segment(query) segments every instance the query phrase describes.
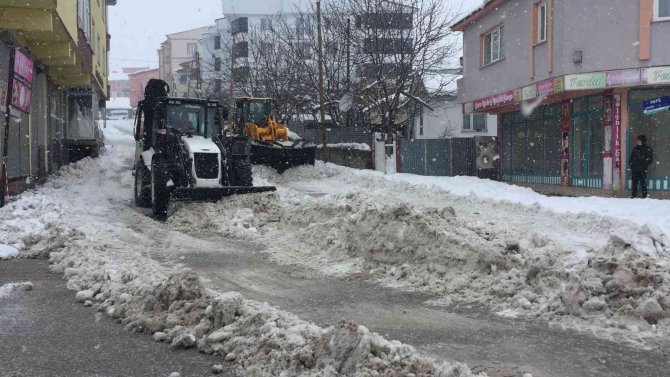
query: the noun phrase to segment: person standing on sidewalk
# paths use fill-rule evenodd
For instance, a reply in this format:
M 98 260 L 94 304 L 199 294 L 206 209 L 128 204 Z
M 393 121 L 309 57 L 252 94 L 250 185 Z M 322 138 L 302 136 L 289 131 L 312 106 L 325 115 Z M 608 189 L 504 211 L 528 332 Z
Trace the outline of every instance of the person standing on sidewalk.
M 648 194 L 647 185 L 647 177 L 648 169 L 653 160 L 653 149 L 646 144 L 646 135 L 639 135 L 637 138 L 637 144 L 633 149 L 630 156 L 629 163 L 632 175 L 632 198 L 637 198 L 638 186 L 640 186 L 642 198 L 647 198 Z

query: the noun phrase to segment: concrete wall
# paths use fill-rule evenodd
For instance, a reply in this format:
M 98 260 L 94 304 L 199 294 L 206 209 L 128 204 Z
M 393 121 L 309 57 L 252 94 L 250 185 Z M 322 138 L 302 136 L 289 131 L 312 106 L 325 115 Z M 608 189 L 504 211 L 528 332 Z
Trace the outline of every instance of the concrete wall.
M 371 151 L 365 151 L 347 148 L 329 148 L 328 153 L 328 161 L 337 165 L 358 169 L 374 169 L 373 152 Z M 322 160 L 322 150 L 317 148 L 316 157 L 317 160 Z
M 459 81 L 459 102 L 466 102 L 519 88 L 544 79 L 568 74 L 662 65 L 670 64 L 670 22 L 652 22 L 651 59 L 643 61 L 639 60 L 639 46 L 640 0 L 553 0 L 553 42 L 531 47 L 531 11 L 534 0 L 505 1 L 498 9 L 481 18 L 464 32 L 464 78 Z M 505 29 L 505 59 L 486 67 L 480 67 L 480 35 L 502 22 Z M 574 51 L 583 51 L 583 64 L 573 64 Z M 553 47 L 553 72 L 549 71 L 547 50 Z M 531 76 L 531 50 L 534 50 L 534 72 Z

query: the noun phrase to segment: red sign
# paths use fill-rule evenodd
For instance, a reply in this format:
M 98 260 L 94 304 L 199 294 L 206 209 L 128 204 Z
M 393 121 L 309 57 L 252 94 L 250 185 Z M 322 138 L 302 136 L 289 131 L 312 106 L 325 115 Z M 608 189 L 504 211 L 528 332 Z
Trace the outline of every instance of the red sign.
M 515 103 L 515 91 L 510 91 L 505 93 L 492 96 L 474 101 L 474 111 L 476 112 L 500 106 Z
M 32 93 L 30 88 L 26 85 L 19 81 L 16 78 L 13 82 L 12 99 L 12 106 L 17 108 L 24 112 L 29 113 L 31 108 L 31 103 Z
M 33 80 L 33 63 L 31 59 L 23 53 L 17 48 L 15 49 L 14 64 L 14 74 L 19 76 L 23 78 L 28 84 L 31 84 Z
M 33 63 L 31 59 L 17 48 L 15 49 L 14 62 L 14 71 L 12 85 L 12 105 L 24 112 L 29 113 L 31 108 L 33 72 Z
M 551 80 L 547 80 L 540 82 L 537 83 L 536 93 L 538 97 L 547 96 L 545 95 L 553 94 L 555 90 L 555 83 L 554 79 L 549 79 Z
M 606 72 L 606 83 L 607 87 L 615 87 L 633 85 L 637 85 L 641 83 L 641 75 L 639 69 L 630 69 L 626 70 L 618 70 L 610 71 Z
M 613 115 L 612 113 L 613 124 L 612 141 L 614 158 L 613 169 L 613 185 L 616 189 L 622 187 L 622 174 L 621 165 L 622 161 L 621 150 L 621 136 L 622 114 L 621 104 L 622 106 L 622 98 L 621 94 L 613 94 Z

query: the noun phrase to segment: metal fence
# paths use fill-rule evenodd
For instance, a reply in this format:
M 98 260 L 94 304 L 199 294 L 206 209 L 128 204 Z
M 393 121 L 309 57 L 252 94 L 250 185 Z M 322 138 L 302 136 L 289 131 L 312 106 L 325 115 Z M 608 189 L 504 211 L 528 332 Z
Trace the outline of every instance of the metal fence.
M 416 140 L 402 139 L 400 142 L 400 172 L 405 173 L 432 176 L 477 176 L 477 155 L 476 142 L 474 138 L 455 138 L 453 139 L 430 139 Z

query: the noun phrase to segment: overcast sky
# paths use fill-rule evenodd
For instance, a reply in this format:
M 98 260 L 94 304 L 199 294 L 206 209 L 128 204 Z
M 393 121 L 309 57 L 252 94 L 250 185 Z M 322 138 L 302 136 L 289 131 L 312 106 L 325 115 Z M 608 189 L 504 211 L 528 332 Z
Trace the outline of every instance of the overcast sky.
M 222 11 L 221 0 L 119 0 L 116 6 L 110 6 L 109 16 L 111 40 L 110 63 L 111 68 L 116 69 L 123 67 L 157 67 L 157 50 L 167 34 L 205 26 L 213 24 L 215 19 L 222 17 Z M 463 11 L 468 12 L 481 4 L 482 0 L 443 0 L 456 4 L 463 3 Z

